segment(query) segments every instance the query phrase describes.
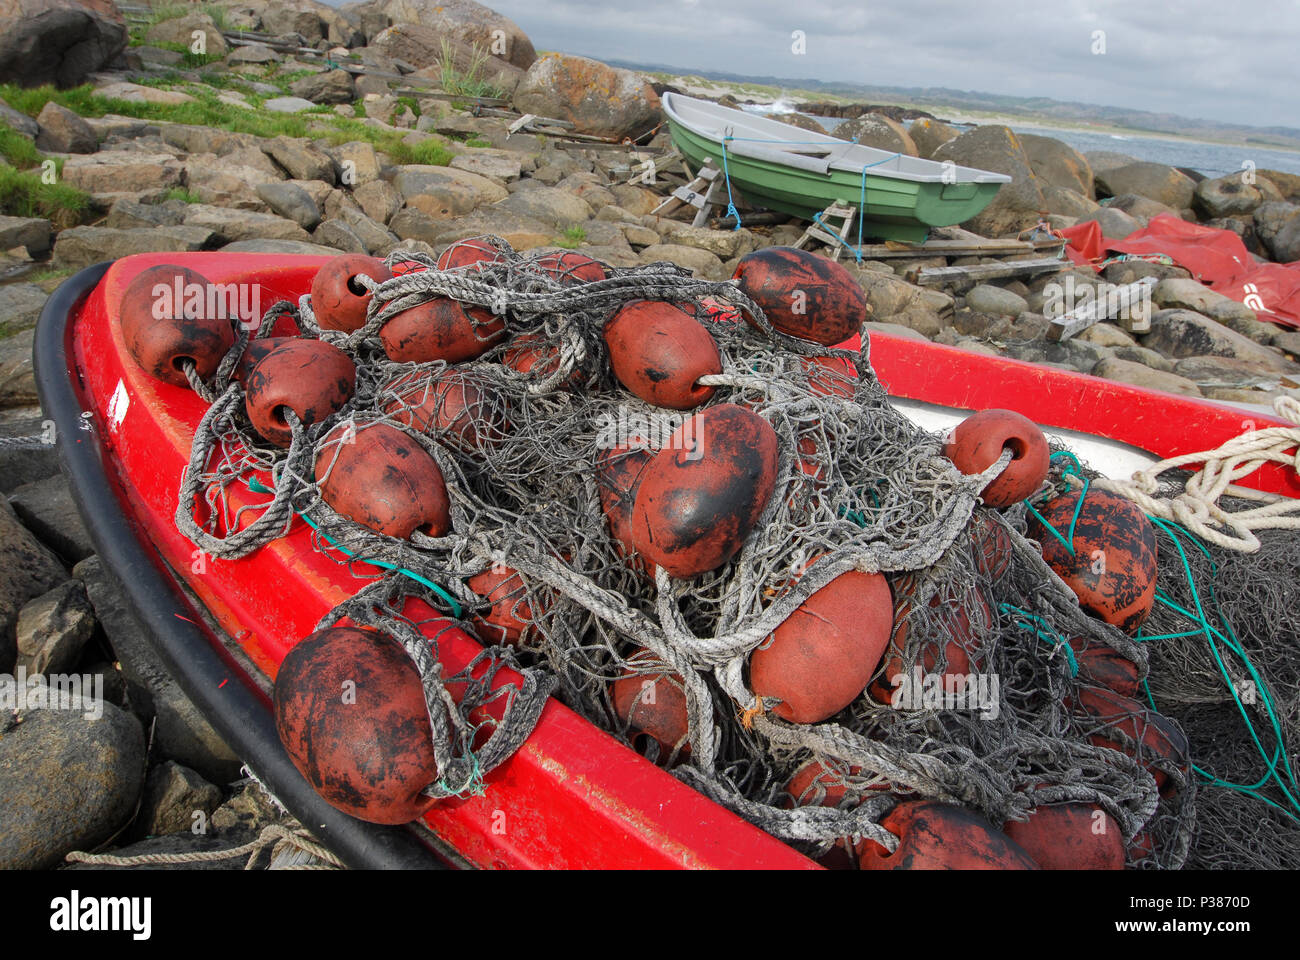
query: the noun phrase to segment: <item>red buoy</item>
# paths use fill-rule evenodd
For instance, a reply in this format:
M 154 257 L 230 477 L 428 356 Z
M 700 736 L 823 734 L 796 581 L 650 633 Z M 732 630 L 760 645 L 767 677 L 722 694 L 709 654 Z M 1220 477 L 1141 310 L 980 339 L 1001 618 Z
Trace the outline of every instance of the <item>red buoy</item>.
M 311 306 L 318 325 L 324 329 L 352 332 L 364 326 L 367 310 L 373 295 L 356 278 L 363 275 L 381 283 L 391 279 L 393 274 L 383 261 L 376 258 L 358 254 L 346 254 L 334 258 L 321 267 L 313 280 L 311 288 Z
M 1075 638 L 1069 642 L 1074 655 L 1080 681 L 1106 687 L 1123 697 L 1136 698 L 1139 687 L 1138 665 L 1104 642 Z
M 162 264 L 142 271 L 133 278 L 124 292 L 119 308 L 122 335 L 126 348 L 138 365 L 153 378 L 178 386 L 190 386 L 183 369 L 191 362 L 202 380 L 210 379 L 235 342 L 233 319 L 225 317 L 222 310 L 210 310 L 207 295 L 210 285 L 206 278 L 191 269 L 169 264 Z
M 892 600 L 888 583 L 882 575 L 847 571 L 807 598 L 750 656 L 750 686 L 756 696 L 779 698 L 782 702 L 772 709 L 777 716 L 798 723 L 815 723 L 827 719 L 857 699 L 873 675 L 888 644 L 892 622 Z
M 504 366 L 535 380 L 542 380 L 559 370 L 562 361 L 560 347 L 539 334 L 526 334 L 514 338 L 504 352 L 501 361 Z M 582 382 L 584 376 L 581 367 L 575 366 L 569 375 L 559 383 L 559 389 L 575 390 Z
M 526 588 L 518 572 L 509 566 L 498 569 L 490 568 L 469 578 L 465 584 L 471 591 L 490 602 L 491 606 L 486 613 L 475 615 L 473 619 L 482 640 L 487 643 L 517 645 L 536 633 L 531 606 Z
M 1041 487 L 1046 478 L 1049 465 L 1050 452 L 1041 429 L 1023 415 L 1007 410 L 986 410 L 969 416 L 956 426 L 949 441 L 945 445 L 944 452 L 960 472 L 970 475 L 981 473 L 997 461 L 1006 447 L 1011 449 L 1013 457 L 1001 474 L 986 486 L 981 495 L 987 506 L 998 508 L 1007 507 L 1032 495 Z
M 1157 787 L 1163 794 L 1173 787 L 1165 768 L 1173 766 L 1186 776 L 1189 769 L 1189 745 L 1182 731 L 1171 720 L 1133 700 L 1104 687 L 1084 686 L 1079 693 L 1079 706 L 1083 712 L 1101 722 L 1097 732 L 1087 738 L 1093 745 L 1118 750 L 1134 758 L 1151 773 Z
M 957 806 L 927 800 L 902 802 L 880 820 L 880 825 L 900 839 L 898 849 L 892 854 L 873 840 L 864 839 L 860 846 L 859 864 L 861 869 L 886 870 L 995 870 L 1038 869 L 1038 865 L 1026 851 L 977 813 Z
M 666 668 L 638 674 L 629 668 L 623 676 L 612 682 L 610 689 L 611 702 L 620 721 L 659 743 L 661 763 L 677 748 L 684 755 L 690 753 L 688 707 L 682 677 Z M 629 664 L 651 665 L 660 663 L 649 651 L 642 650 L 629 657 Z
M 537 268 L 564 286 L 593 282 L 606 279 L 607 273 L 603 264 L 586 255 L 573 252 L 543 254 L 534 261 Z
M 868 318 L 869 308 L 863 289 L 845 267 L 827 258 L 791 247 L 776 246 L 756 250 L 741 259 L 733 275 L 740 287 L 762 310 L 773 327 L 788 335 L 830 346 L 841 343 L 856 334 Z
M 289 447 L 293 434 L 284 413 L 286 408 L 293 411 L 304 425 L 318 423 L 337 413 L 351 397 L 355 388 L 356 368 L 350 357 L 337 347 L 322 341 L 306 339 L 287 339 L 270 350 L 251 369 L 246 380 L 245 408 L 251 424 L 264 439 L 278 446 Z
M 1088 613 L 1133 635 L 1146 619 L 1154 602 L 1157 572 L 1157 548 L 1152 525 L 1137 505 L 1116 493 L 1090 488 L 1079 507 L 1080 492 L 1062 494 L 1037 508 L 1043 519 L 1060 535 L 1060 539 L 1031 513 L 1028 519 L 1028 536 L 1040 543 L 1044 560 L 1078 596 L 1081 607 Z M 1061 540 L 1068 537 L 1077 506 L 1079 511 L 1070 551 Z
M 739 551 L 775 491 L 778 443 L 774 429 L 761 417 L 738 405 L 724 404 L 707 408 L 688 419 L 671 437 L 645 470 L 634 504 L 632 534 L 636 550 L 677 578 L 691 577 L 723 565 Z
M 847 785 L 843 777 L 834 767 L 820 760 L 812 760 L 800 767 L 791 778 L 785 788 L 786 796 L 782 798 L 783 806 L 790 808 L 815 805 L 835 808 L 839 807 L 847 792 Z M 852 855 L 846 847 L 844 838 L 839 838 L 825 854 L 818 858 L 818 862 L 829 869 L 851 869 L 853 865 Z M 856 766 L 848 766 L 848 775 L 858 775 L 862 769 Z M 884 785 L 878 785 L 875 789 L 882 789 Z
M 637 554 L 632 532 L 632 520 L 635 501 L 642 475 L 655 455 L 645 449 L 620 446 L 606 451 L 596 463 L 596 476 L 600 503 L 609 525 L 611 538 L 620 556 L 637 572 L 650 574 L 650 568 L 645 559 Z
M 355 428 L 344 423 L 330 433 L 317 454 L 314 472 L 323 498 L 337 513 L 384 535 L 404 540 L 417 530 L 432 537 L 444 536 L 451 528 L 448 495 L 440 469 L 432 457 L 412 439 L 398 429 L 379 422 Z
M 467 267 L 478 269 L 482 266 L 503 262 L 503 256 L 500 250 L 484 239 L 480 238 L 471 238 L 455 242 L 445 249 L 437 258 L 436 265 L 438 270 L 446 270 Z
M 420 793 L 438 778 L 430 720 L 418 671 L 402 646 L 386 634 L 348 627 L 336 627 L 316 631 L 290 650 L 280 665 L 273 692 L 277 733 L 295 767 L 328 803 L 359 819 L 382 824 L 404 824 L 419 817 L 436 802 Z
M 1002 827 L 1007 837 L 1024 849 L 1041 868 L 1047 870 L 1122 870 L 1125 863 L 1125 844 L 1118 825 L 1099 805 L 1080 803 L 1064 803 L 1034 807 L 1027 822 L 1009 821 Z
M 815 356 L 813 357 L 801 357 L 799 362 L 806 372 L 809 389 L 813 394 L 851 398 L 855 395 L 859 377 L 855 367 L 847 358 Z
M 969 677 L 974 671 L 972 664 L 983 637 L 989 634 L 996 621 L 983 589 L 973 585 L 965 590 L 942 588 L 931 597 L 927 604 L 939 624 L 938 637 L 925 644 L 919 652 L 917 663 L 927 675 L 939 669 L 941 647 L 946 690 L 964 691 Z M 895 602 L 893 636 L 888 646 L 883 668 L 872 685 L 872 694 L 880 703 L 890 703 L 899 685 L 895 681 L 904 671 L 903 657 L 909 634 L 909 616 L 913 607 L 915 582 L 911 575 L 901 575 L 894 579 Z
M 432 377 L 422 374 L 408 374 L 389 384 L 385 392 L 395 395 L 384 404 L 384 410 L 401 423 L 468 453 L 485 453 L 506 436 L 506 422 L 502 411 L 491 403 L 487 394 L 488 382 L 470 372 L 452 369 Z
M 250 340 L 232 374 L 231 380 L 242 384 L 247 382 L 248 375 L 256 364 L 274 349 L 282 344 L 294 341 L 298 338 L 285 336 Z
M 715 342 L 706 329 L 687 313 L 669 302 L 640 300 L 621 307 L 606 324 L 604 334 L 612 370 L 621 384 L 641 399 L 653 405 L 682 410 L 696 407 L 710 399 L 717 388 L 698 384 L 699 377 L 722 373 L 721 358 Z
M 505 331 L 503 319 L 485 308 L 441 296 L 403 311 L 388 319 L 379 330 L 379 338 L 388 357 L 398 362 L 423 363 L 440 360 L 450 363 L 461 363 L 481 355 L 502 339 Z

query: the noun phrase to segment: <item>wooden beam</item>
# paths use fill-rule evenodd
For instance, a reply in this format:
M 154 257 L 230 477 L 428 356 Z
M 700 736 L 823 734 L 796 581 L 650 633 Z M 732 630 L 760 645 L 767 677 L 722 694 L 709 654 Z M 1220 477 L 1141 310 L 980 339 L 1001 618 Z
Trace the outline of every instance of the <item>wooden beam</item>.
M 938 286 L 949 283 L 1034 275 L 1061 270 L 1071 265 L 1071 261 L 1054 258 L 1036 259 L 956 267 L 928 268 L 910 271 L 905 279 L 923 286 Z
M 1146 277 L 1122 287 L 1109 287 L 1112 295 L 1096 296 L 1080 307 L 1051 320 L 1047 335 L 1049 340 L 1063 341 L 1102 321 L 1115 319 L 1128 308 L 1130 319 L 1126 326 L 1133 332 L 1143 332 L 1144 327 L 1137 326 L 1140 321 L 1133 321 L 1131 307 L 1143 298 L 1145 289 L 1153 287 L 1157 282 L 1156 277 Z

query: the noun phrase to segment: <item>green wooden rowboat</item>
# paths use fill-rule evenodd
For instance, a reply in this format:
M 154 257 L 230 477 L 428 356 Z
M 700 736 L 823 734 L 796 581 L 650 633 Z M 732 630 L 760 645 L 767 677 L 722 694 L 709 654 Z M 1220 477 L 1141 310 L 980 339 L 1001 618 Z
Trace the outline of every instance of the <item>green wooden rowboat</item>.
M 916 242 L 925 240 L 929 227 L 957 224 L 974 217 L 992 201 L 1001 184 L 1012 180 L 1006 175 L 892 153 L 787 125 L 778 121 L 670 92 L 661 98 L 675 146 L 697 168 L 708 162 L 725 171 L 733 192 L 739 191 L 750 203 L 809 220 L 835 202 L 860 208 L 863 237 Z

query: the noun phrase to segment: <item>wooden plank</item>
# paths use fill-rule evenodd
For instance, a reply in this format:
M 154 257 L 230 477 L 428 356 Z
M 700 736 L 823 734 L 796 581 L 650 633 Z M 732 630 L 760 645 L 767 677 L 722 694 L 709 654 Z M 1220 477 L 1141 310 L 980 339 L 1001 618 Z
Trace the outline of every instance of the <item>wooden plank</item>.
M 1033 243 L 1007 240 L 991 240 L 979 243 L 964 241 L 933 240 L 918 244 L 907 244 L 895 242 L 888 242 L 881 244 L 865 244 L 861 247 L 863 259 L 887 259 L 921 257 L 940 255 L 946 257 L 969 256 L 1002 256 L 1031 253 L 1061 248 L 1065 241 L 1055 239 L 1048 241 L 1037 241 Z
M 1055 258 L 1042 258 L 1038 259 L 957 267 L 925 268 L 918 271 L 910 271 L 906 279 L 921 286 L 938 286 L 948 283 L 1033 275 L 1061 270 L 1070 266 L 1072 261 Z
M 1087 303 L 1052 320 L 1047 335 L 1049 340 L 1063 341 L 1104 320 L 1116 319 L 1123 309 L 1139 302 L 1143 295 L 1144 289 L 1152 287 L 1158 282 L 1156 277 L 1146 277 L 1122 287 L 1112 288 L 1114 296 L 1107 295 L 1093 298 Z M 1149 324 L 1149 320 L 1143 325 L 1141 320 L 1132 318 L 1131 308 L 1128 324 L 1133 332 L 1142 332 Z

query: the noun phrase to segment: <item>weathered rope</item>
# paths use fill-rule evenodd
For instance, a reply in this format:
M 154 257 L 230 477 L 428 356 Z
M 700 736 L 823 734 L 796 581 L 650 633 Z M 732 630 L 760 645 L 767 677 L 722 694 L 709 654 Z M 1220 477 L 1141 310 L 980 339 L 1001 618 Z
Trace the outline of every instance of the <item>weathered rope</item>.
M 1233 482 L 1254 473 L 1267 462 L 1288 466 L 1300 476 L 1300 401 L 1285 394 L 1274 399 L 1276 413 L 1297 426 L 1287 427 L 1276 426 L 1247 431 L 1212 450 L 1165 459 L 1146 469 L 1135 472 L 1130 480 L 1094 479 L 1092 487 L 1120 494 L 1136 502 L 1147 514 L 1176 522 L 1206 540 L 1223 548 L 1246 553 L 1258 552 L 1261 544 L 1254 531 L 1266 529 L 1300 530 L 1300 500 L 1239 486 Z M 1158 497 L 1161 473 L 1198 463 L 1203 466 L 1185 481 L 1185 487 L 1174 497 Z M 1217 502 L 1224 496 L 1266 504 L 1259 507 L 1226 511 Z
M 314 864 L 297 864 L 273 869 L 306 870 L 333 870 L 345 867 L 340 859 L 312 837 L 306 829 L 300 826 L 291 828 L 278 824 L 272 824 L 263 828 L 258 837 L 247 843 L 224 850 L 203 851 L 169 854 L 143 854 L 128 856 L 109 854 L 93 854 L 74 850 L 65 856 L 65 862 L 122 868 L 196 864 L 218 862 L 248 855 L 244 870 L 253 870 L 261 853 L 270 846 L 272 862 L 280 854 L 295 850 L 303 852 L 323 862 Z

